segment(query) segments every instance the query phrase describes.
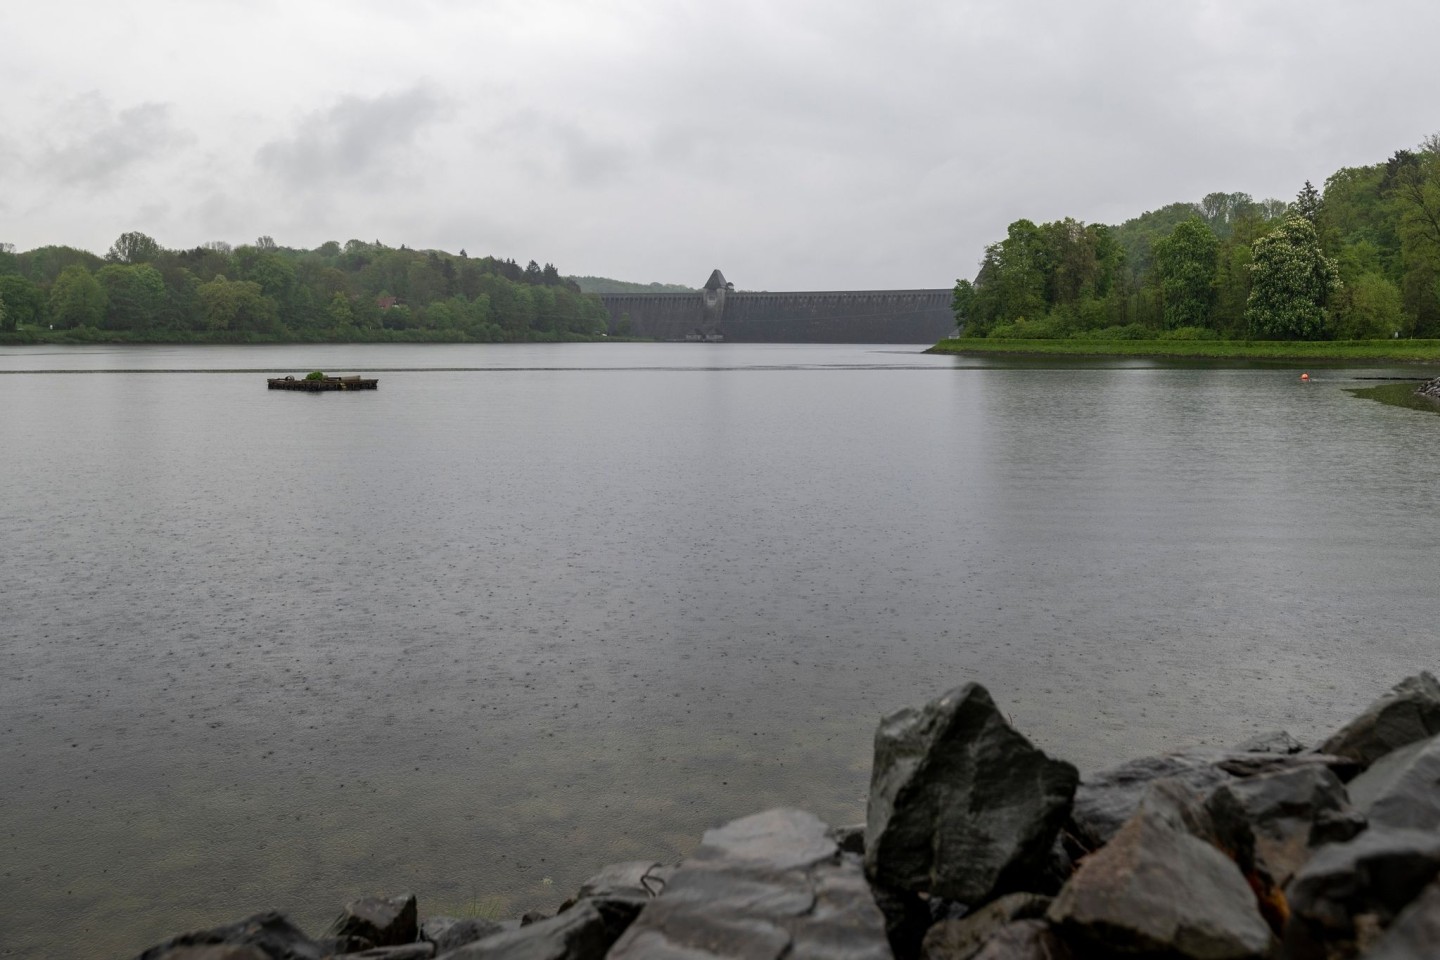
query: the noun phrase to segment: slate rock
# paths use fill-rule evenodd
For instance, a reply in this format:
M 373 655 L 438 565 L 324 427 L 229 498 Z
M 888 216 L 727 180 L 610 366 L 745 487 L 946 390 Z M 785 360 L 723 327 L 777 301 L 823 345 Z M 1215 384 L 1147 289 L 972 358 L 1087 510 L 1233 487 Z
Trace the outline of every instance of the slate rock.
M 1305 750 L 1305 746 L 1286 731 L 1271 731 L 1255 735 L 1232 748 L 1234 752 L 1290 755 L 1299 753 Z
M 418 930 L 416 898 L 412 893 L 389 898 L 367 897 L 350 902 L 331 926 L 331 934 L 337 937 L 353 936 L 365 938 L 377 947 L 409 944 L 417 940 Z
M 1231 852 L 1244 873 L 1262 869 L 1274 884 L 1283 886 L 1309 858 L 1312 832 L 1321 814 L 1345 812 L 1349 806 L 1346 790 L 1336 775 L 1324 766 L 1303 766 L 1286 771 L 1236 780 L 1219 785 L 1211 794 L 1206 805 L 1216 830 L 1219 846 Z
M 975 904 L 996 894 L 1022 888 L 1044 869 L 1052 844 L 1070 809 L 1079 774 L 1071 764 L 1050 758 L 1010 727 L 983 686 L 967 684 L 915 710 L 907 708 L 884 718 L 876 732 L 865 842 L 865 866 L 871 877 L 882 884 Z
M 1312 848 L 1331 843 L 1344 843 L 1354 838 L 1368 826 L 1368 821 L 1362 813 L 1353 809 L 1339 811 L 1320 811 L 1312 824 L 1309 843 Z
M 1077 787 L 1068 830 L 1076 837 L 1086 852 L 1102 848 L 1135 813 L 1149 788 L 1159 780 L 1174 779 L 1203 794 L 1234 777 L 1214 764 L 1215 756 L 1178 753 L 1137 759 L 1092 776 Z
M 661 895 L 648 903 L 609 953 L 610 960 L 655 960 L 659 958 L 793 958 L 797 960 L 887 960 L 892 956 L 886 941 L 884 919 L 871 894 L 858 856 L 841 852 L 824 822 L 804 811 L 779 809 L 748 816 L 706 833 L 699 848 L 677 871 Z
M 193 960 L 181 948 L 220 946 L 237 948 L 248 947 L 257 950 L 268 960 L 323 960 L 326 952 L 283 915 L 274 911 L 254 915 L 230 925 L 179 935 L 141 953 L 138 960 Z M 243 952 L 226 960 L 242 960 Z
M 1430 886 L 1398 916 L 1384 936 L 1366 956 L 1366 960 L 1434 960 L 1440 950 L 1440 882 Z
M 1067 946 L 1043 920 L 1024 920 L 1005 927 L 992 937 L 976 956 L 976 960 L 1071 960 L 1072 954 Z
M 655 861 L 631 861 L 608 865 L 584 882 L 576 895 L 576 899 L 595 898 L 609 899 L 631 898 L 643 901 L 652 899 L 661 893 L 675 869 Z
M 1157 810 L 1141 808 L 1104 847 L 1084 860 L 1046 914 L 1065 941 L 1109 954 L 1149 954 L 1210 960 L 1240 960 L 1264 956 L 1272 945 L 1272 933 L 1258 911 L 1255 896 L 1236 864 L 1207 842 L 1182 829 Z
M 932 926 L 924 936 L 920 955 L 925 960 L 968 960 L 981 950 L 989 940 L 1003 928 L 1019 920 L 1037 919 L 1044 916 L 1051 903 L 1051 898 L 1025 893 L 1014 893 L 1002 897 L 962 918 L 945 920 Z
M 1327 956 L 1327 946 L 1355 941 L 1358 932 L 1356 917 L 1371 916 L 1382 930 L 1440 873 L 1440 833 L 1373 826 L 1349 842 L 1320 847 L 1286 888 L 1291 916 L 1285 931 L 1285 945 L 1291 956 L 1300 960 Z
M 419 933 L 421 939 L 434 944 L 437 953 L 442 953 L 479 940 L 499 932 L 505 929 L 497 922 L 489 919 L 477 918 L 460 919 L 448 917 L 433 917 L 425 920 L 421 925 Z
M 1367 768 L 1386 753 L 1440 733 L 1440 683 L 1431 673 L 1424 672 L 1403 680 L 1327 740 L 1321 747 L 1322 752 L 1350 758 Z
M 583 900 L 567 912 L 517 928 L 505 930 L 441 955 L 441 960 L 601 960 L 636 914 L 636 909 L 614 901 Z
M 1276 773 L 1306 767 L 1323 767 L 1331 770 L 1343 781 L 1358 771 L 1357 765 L 1348 758 L 1312 753 L 1286 754 L 1202 749 L 1197 748 L 1163 755 L 1140 758 L 1091 776 L 1077 787 L 1067 831 L 1080 845 L 1083 852 L 1093 851 L 1104 845 L 1134 813 L 1151 785 L 1161 779 L 1176 779 L 1206 798 L 1216 788 L 1233 780 Z
M 1381 758 L 1348 786 L 1354 805 L 1365 814 L 1371 824 L 1386 826 L 1433 830 L 1440 826 L 1440 737 L 1433 737 L 1393 751 Z

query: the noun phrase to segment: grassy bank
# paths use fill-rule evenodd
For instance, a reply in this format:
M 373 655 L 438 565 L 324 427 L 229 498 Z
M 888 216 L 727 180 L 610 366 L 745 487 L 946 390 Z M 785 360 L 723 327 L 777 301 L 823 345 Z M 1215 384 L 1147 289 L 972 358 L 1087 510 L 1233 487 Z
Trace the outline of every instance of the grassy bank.
M 955 338 L 941 341 L 927 352 L 974 355 L 1120 357 L 1262 360 L 1308 362 L 1369 362 L 1440 363 L 1440 340 L 1298 341 L 1150 340 L 1101 340 L 1079 339 L 1031 340 Z
M 1417 393 L 1415 383 L 1399 383 L 1349 390 L 1348 392 L 1355 396 L 1373 400 L 1390 405 L 1440 414 L 1440 401 Z

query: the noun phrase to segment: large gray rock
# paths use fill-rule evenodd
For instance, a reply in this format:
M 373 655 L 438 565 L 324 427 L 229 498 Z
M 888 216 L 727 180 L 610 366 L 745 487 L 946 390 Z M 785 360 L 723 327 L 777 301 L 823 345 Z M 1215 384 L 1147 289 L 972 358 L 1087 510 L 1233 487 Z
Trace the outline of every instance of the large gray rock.
M 1403 680 L 1327 740 L 1321 747 L 1322 752 L 1351 758 L 1366 768 L 1389 752 L 1440 732 L 1440 683 L 1427 671 Z
M 1383 929 L 1440 873 L 1440 832 L 1373 827 L 1346 843 L 1320 847 L 1293 879 L 1286 891 L 1292 916 L 1285 930 L 1285 947 L 1296 960 L 1325 957 L 1337 944 L 1353 943 L 1358 935 L 1357 918 L 1365 917 Z
M 197 948 L 210 947 L 232 948 L 233 957 L 227 957 L 222 950 L 216 955 L 227 960 L 239 960 L 246 956 L 245 949 L 257 951 L 269 960 L 321 960 L 328 953 L 280 913 L 273 911 L 252 916 L 233 924 L 179 935 L 141 953 L 138 960 L 189 960 L 206 954 L 194 952 Z
M 858 857 L 840 852 L 825 823 L 804 811 L 780 809 L 752 815 L 706 833 L 699 848 L 674 875 L 661 895 L 646 905 L 609 954 L 610 960 L 677 960 L 681 958 L 793 958 L 797 960 L 889 960 L 883 917 L 873 900 Z
M 932 926 L 924 937 L 921 949 L 922 960 L 968 960 L 980 951 L 992 937 L 1003 928 L 1017 921 L 1042 918 L 1051 904 L 1051 898 L 1025 893 L 1015 893 L 1004 896 L 976 911 L 961 918 L 944 920 Z
M 1104 845 L 1135 812 L 1150 786 L 1160 780 L 1177 780 L 1206 798 L 1221 785 L 1235 780 L 1309 767 L 1322 767 L 1337 773 L 1341 780 L 1355 771 L 1354 761 L 1325 754 L 1219 750 L 1196 748 L 1163 755 L 1141 758 L 1089 777 L 1077 787 L 1068 830 L 1086 852 Z
M 1383 756 L 1349 785 L 1350 796 L 1355 805 L 1374 825 L 1433 830 L 1440 826 L 1440 735 L 1401 748 Z
M 1397 917 L 1393 924 L 1373 950 L 1366 955 L 1366 960 L 1433 960 L 1440 951 L 1440 882 L 1430 886 Z
M 1295 769 L 1222 783 L 1211 794 L 1206 804 L 1223 848 L 1232 852 L 1242 871 L 1263 870 L 1274 884 L 1283 886 L 1309 858 L 1311 833 L 1323 814 L 1343 813 L 1349 806 L 1344 784 L 1325 766 L 1302 766 Z
M 865 842 L 865 868 L 878 883 L 974 904 L 1009 890 L 1022 889 L 1045 869 L 1051 846 L 1068 813 L 1079 776 L 1071 764 L 1050 758 L 1008 725 L 983 686 L 967 684 L 917 709 L 904 709 L 883 719 L 876 733 Z
M 421 924 L 419 934 L 422 940 L 434 944 L 436 952 L 441 954 L 500 932 L 504 929 L 500 923 L 489 919 L 477 918 L 458 919 L 451 917 L 433 917 L 427 919 Z
M 1259 912 L 1254 894 L 1234 862 L 1192 832 L 1204 813 L 1183 810 L 1171 798 L 1153 808 L 1142 806 L 1102 849 L 1086 858 L 1046 914 L 1065 940 L 1103 955 L 1151 955 L 1212 960 L 1242 960 L 1264 956 L 1274 943 L 1271 932 Z
M 619 901 L 603 901 L 583 900 L 571 909 L 554 917 L 537 921 L 526 926 L 506 930 L 440 955 L 443 960 L 601 960 L 634 917 L 637 908 Z
M 377 947 L 401 945 L 415 942 L 418 935 L 418 915 L 416 898 L 412 893 L 389 898 L 367 897 L 350 902 L 331 926 L 331 933 L 337 937 L 360 937 Z

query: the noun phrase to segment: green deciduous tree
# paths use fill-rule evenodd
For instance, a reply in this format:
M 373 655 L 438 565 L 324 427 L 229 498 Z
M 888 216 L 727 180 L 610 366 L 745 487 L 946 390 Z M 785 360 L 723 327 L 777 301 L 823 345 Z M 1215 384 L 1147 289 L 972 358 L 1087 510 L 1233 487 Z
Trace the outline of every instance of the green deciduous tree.
M 1326 257 L 1320 248 L 1314 227 L 1308 220 L 1297 216 L 1286 220 L 1272 232 L 1258 239 L 1253 246 L 1252 285 L 1246 315 L 1252 334 L 1260 337 L 1314 339 L 1325 333 L 1328 306 L 1340 286 L 1339 271 L 1334 261 Z
M 1384 276 L 1375 272 L 1366 272 L 1346 281 L 1333 302 L 1333 334 L 1338 339 L 1354 340 L 1388 338 L 1399 332 L 1405 332 L 1408 325 L 1404 313 L 1402 297 L 1398 288 Z
M 45 297 L 40 287 L 28 279 L 17 274 L 0 275 L 0 295 L 6 303 L 8 330 L 14 330 L 21 324 L 29 325 L 41 323 L 45 308 Z
M 154 239 L 143 233 L 137 232 L 125 232 L 116 240 L 107 253 L 105 259 L 113 263 L 134 264 L 153 262 L 161 253 L 161 247 Z
M 226 331 L 235 333 L 268 332 L 277 325 L 277 312 L 275 302 L 264 295 L 259 284 L 253 281 L 230 281 L 222 275 L 200 286 L 197 291 L 206 328 L 213 331 Z
M 1219 241 L 1208 225 L 1198 215 L 1179 223 L 1169 236 L 1154 245 L 1155 266 L 1163 297 L 1165 326 L 1171 329 L 1208 325 L 1215 297 L 1215 286 Z
M 82 266 L 73 263 L 62 270 L 52 286 L 49 297 L 49 315 L 53 324 L 63 330 L 82 326 L 97 327 L 103 322 L 106 305 L 106 293 L 94 276 Z
M 107 329 L 122 331 L 146 331 L 157 325 L 165 303 L 166 287 L 161 273 L 147 263 L 135 265 L 111 263 L 97 272 L 96 279 L 105 291 L 107 304 L 103 326 Z

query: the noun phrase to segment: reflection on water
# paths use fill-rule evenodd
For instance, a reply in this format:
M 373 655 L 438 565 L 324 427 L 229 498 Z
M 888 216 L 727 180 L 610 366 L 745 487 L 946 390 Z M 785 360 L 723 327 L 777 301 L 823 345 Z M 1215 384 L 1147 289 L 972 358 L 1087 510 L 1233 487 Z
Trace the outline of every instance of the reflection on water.
M 875 718 L 965 680 L 981 680 L 1034 740 L 1088 768 L 1185 742 L 1225 743 L 1273 726 L 1313 739 L 1400 676 L 1434 663 L 1433 547 L 1439 527 L 1435 418 L 1347 397 L 1357 371 L 1338 371 L 1302 388 L 1287 368 L 958 361 L 890 348 L 611 344 L 558 346 L 48 349 L 0 351 L 0 581 L 5 584 L 0 644 L 0 947 L 17 955 L 126 955 L 171 932 L 276 906 L 317 932 L 344 900 L 365 892 L 416 890 L 424 912 L 509 914 L 557 901 L 606 861 L 683 856 L 706 826 L 770 804 L 800 804 L 835 822 L 861 820 Z M 387 371 L 376 394 L 303 395 L 265 391 L 259 375 L 168 370 Z M 14 373 L 107 367 L 136 373 Z

